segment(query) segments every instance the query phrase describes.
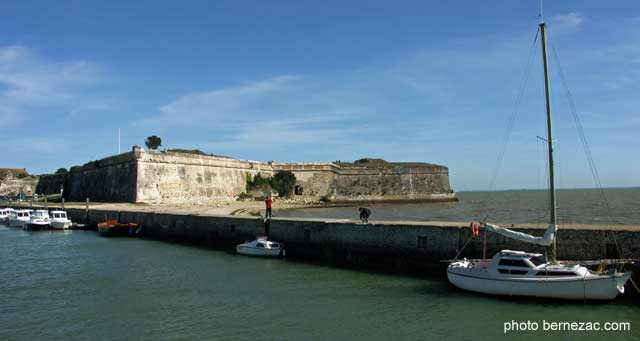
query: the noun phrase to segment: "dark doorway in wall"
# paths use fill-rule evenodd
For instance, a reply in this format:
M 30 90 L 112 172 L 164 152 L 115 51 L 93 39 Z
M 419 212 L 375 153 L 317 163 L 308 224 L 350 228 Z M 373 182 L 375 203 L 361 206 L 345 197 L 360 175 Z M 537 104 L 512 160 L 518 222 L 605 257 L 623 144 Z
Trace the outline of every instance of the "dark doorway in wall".
M 299 185 L 296 185 L 294 189 L 295 196 L 296 195 L 303 195 L 303 187 Z

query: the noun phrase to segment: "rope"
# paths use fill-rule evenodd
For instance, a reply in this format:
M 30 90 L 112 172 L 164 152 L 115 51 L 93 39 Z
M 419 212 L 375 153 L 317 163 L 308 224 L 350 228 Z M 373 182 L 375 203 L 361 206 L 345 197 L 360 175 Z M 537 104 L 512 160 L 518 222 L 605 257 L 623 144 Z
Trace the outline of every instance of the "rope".
M 558 74 L 560 77 L 570 109 L 570 112 L 576 126 L 589 166 L 593 178 L 599 195 L 600 195 L 605 206 L 607 217 L 611 222 L 612 220 L 611 208 L 604 192 L 601 182 L 587 139 L 571 93 L 568 87 L 566 79 L 558 58 L 554 43 L 549 39 L 554 60 L 558 70 Z M 617 251 L 620 258 L 623 258 L 621 250 L 614 232 L 610 230 Z
M 634 285 L 633 286 L 640 295 L 640 288 L 638 288 L 638 287 L 633 279 L 634 278 L 629 277 L 630 282 Z
M 454 260 L 457 260 L 459 256 L 466 247 L 470 242 L 473 238 L 474 237 L 470 237 L 467 241 L 459 251 L 454 258 Z
M 508 120 L 505 137 L 502 142 L 501 149 L 498 156 L 494 170 L 493 169 L 491 180 L 489 184 L 489 190 L 493 189 L 501 165 L 507 148 L 516 118 L 518 116 L 520 108 L 531 71 L 531 65 L 535 50 L 535 44 L 537 40 L 539 32 L 537 28 L 535 37 L 529 53 L 529 57 L 524 69 L 524 79 L 519 90 L 519 92 L 511 114 Z

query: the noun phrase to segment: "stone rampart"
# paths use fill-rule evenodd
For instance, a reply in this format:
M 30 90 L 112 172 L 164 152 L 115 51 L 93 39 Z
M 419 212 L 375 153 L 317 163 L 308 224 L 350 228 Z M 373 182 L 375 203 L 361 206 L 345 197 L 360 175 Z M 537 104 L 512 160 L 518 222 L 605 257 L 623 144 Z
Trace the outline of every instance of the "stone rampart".
M 239 160 L 231 158 L 208 156 L 193 154 L 162 152 L 140 152 L 137 159 L 138 170 L 137 179 L 137 201 L 152 203 L 190 203 L 203 204 L 213 200 L 233 200 L 246 190 L 247 175 L 254 176 L 259 173 L 267 177 L 273 175 L 273 170 L 270 164 L 261 162 Z
M 68 173 L 42 176 L 35 192 L 46 194 L 59 194 L 62 187 L 65 201 L 84 201 L 87 197 L 94 201 L 125 202 L 136 202 L 136 193 L 137 165 L 135 152 L 129 152 L 90 162 L 80 167 L 73 167 Z
M 274 164 L 274 170 L 288 170 L 294 173 L 303 196 L 318 199 L 322 198 L 336 202 L 371 201 L 400 201 L 423 200 L 447 200 L 452 198 L 447 167 L 437 165 L 414 163 L 410 164 L 392 163 L 383 162 L 371 167 L 344 165 L 331 163 L 321 164 Z
M 368 165 L 336 163 L 281 163 L 250 161 L 209 155 L 162 151 L 146 151 L 136 147 L 134 151 L 90 162 L 81 167 L 71 169 L 67 174 L 43 176 L 36 191 L 45 194 L 59 193 L 63 187 L 65 200 L 82 201 L 88 197 L 93 201 L 116 201 L 171 204 L 203 204 L 223 200 L 233 200 L 246 191 L 247 179 L 259 173 L 266 178 L 283 169 L 295 173 L 297 181 L 295 194 L 298 199 L 327 200 L 339 202 L 413 200 L 447 200 L 452 198 L 447 167 L 423 163 L 401 164 L 377 160 Z

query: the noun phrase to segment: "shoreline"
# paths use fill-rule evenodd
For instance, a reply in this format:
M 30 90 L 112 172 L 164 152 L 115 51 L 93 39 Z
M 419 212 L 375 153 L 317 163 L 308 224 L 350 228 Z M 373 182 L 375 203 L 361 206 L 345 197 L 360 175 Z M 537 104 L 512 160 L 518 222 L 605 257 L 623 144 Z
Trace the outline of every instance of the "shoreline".
M 156 204 L 121 202 L 89 202 L 89 209 L 97 209 L 165 213 L 181 213 L 196 214 L 200 213 L 221 215 L 244 216 L 262 216 L 265 210 L 265 205 L 263 201 L 249 200 L 219 200 L 200 204 Z M 360 200 L 322 202 L 306 200 L 274 199 L 274 212 L 306 208 L 318 208 L 351 207 L 362 205 L 376 205 L 393 204 L 458 202 L 459 198 L 455 197 L 439 197 L 427 199 L 395 199 L 370 201 Z M 0 202 L 0 206 L 8 206 L 62 208 L 61 202 L 50 202 L 46 203 L 39 201 L 32 204 L 28 202 Z M 64 208 L 86 208 L 86 204 L 82 202 L 66 202 Z

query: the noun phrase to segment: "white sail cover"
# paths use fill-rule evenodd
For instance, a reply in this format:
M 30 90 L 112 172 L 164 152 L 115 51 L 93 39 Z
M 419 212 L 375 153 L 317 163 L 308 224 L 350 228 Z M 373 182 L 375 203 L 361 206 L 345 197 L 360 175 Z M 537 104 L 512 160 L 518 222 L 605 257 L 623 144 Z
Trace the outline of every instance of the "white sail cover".
M 555 234 L 557 230 L 557 226 L 550 224 L 542 237 L 536 237 L 531 235 L 490 224 L 486 223 L 484 225 L 487 230 L 491 232 L 494 232 L 507 237 L 529 243 L 540 245 L 547 246 L 551 245 L 554 239 Z

